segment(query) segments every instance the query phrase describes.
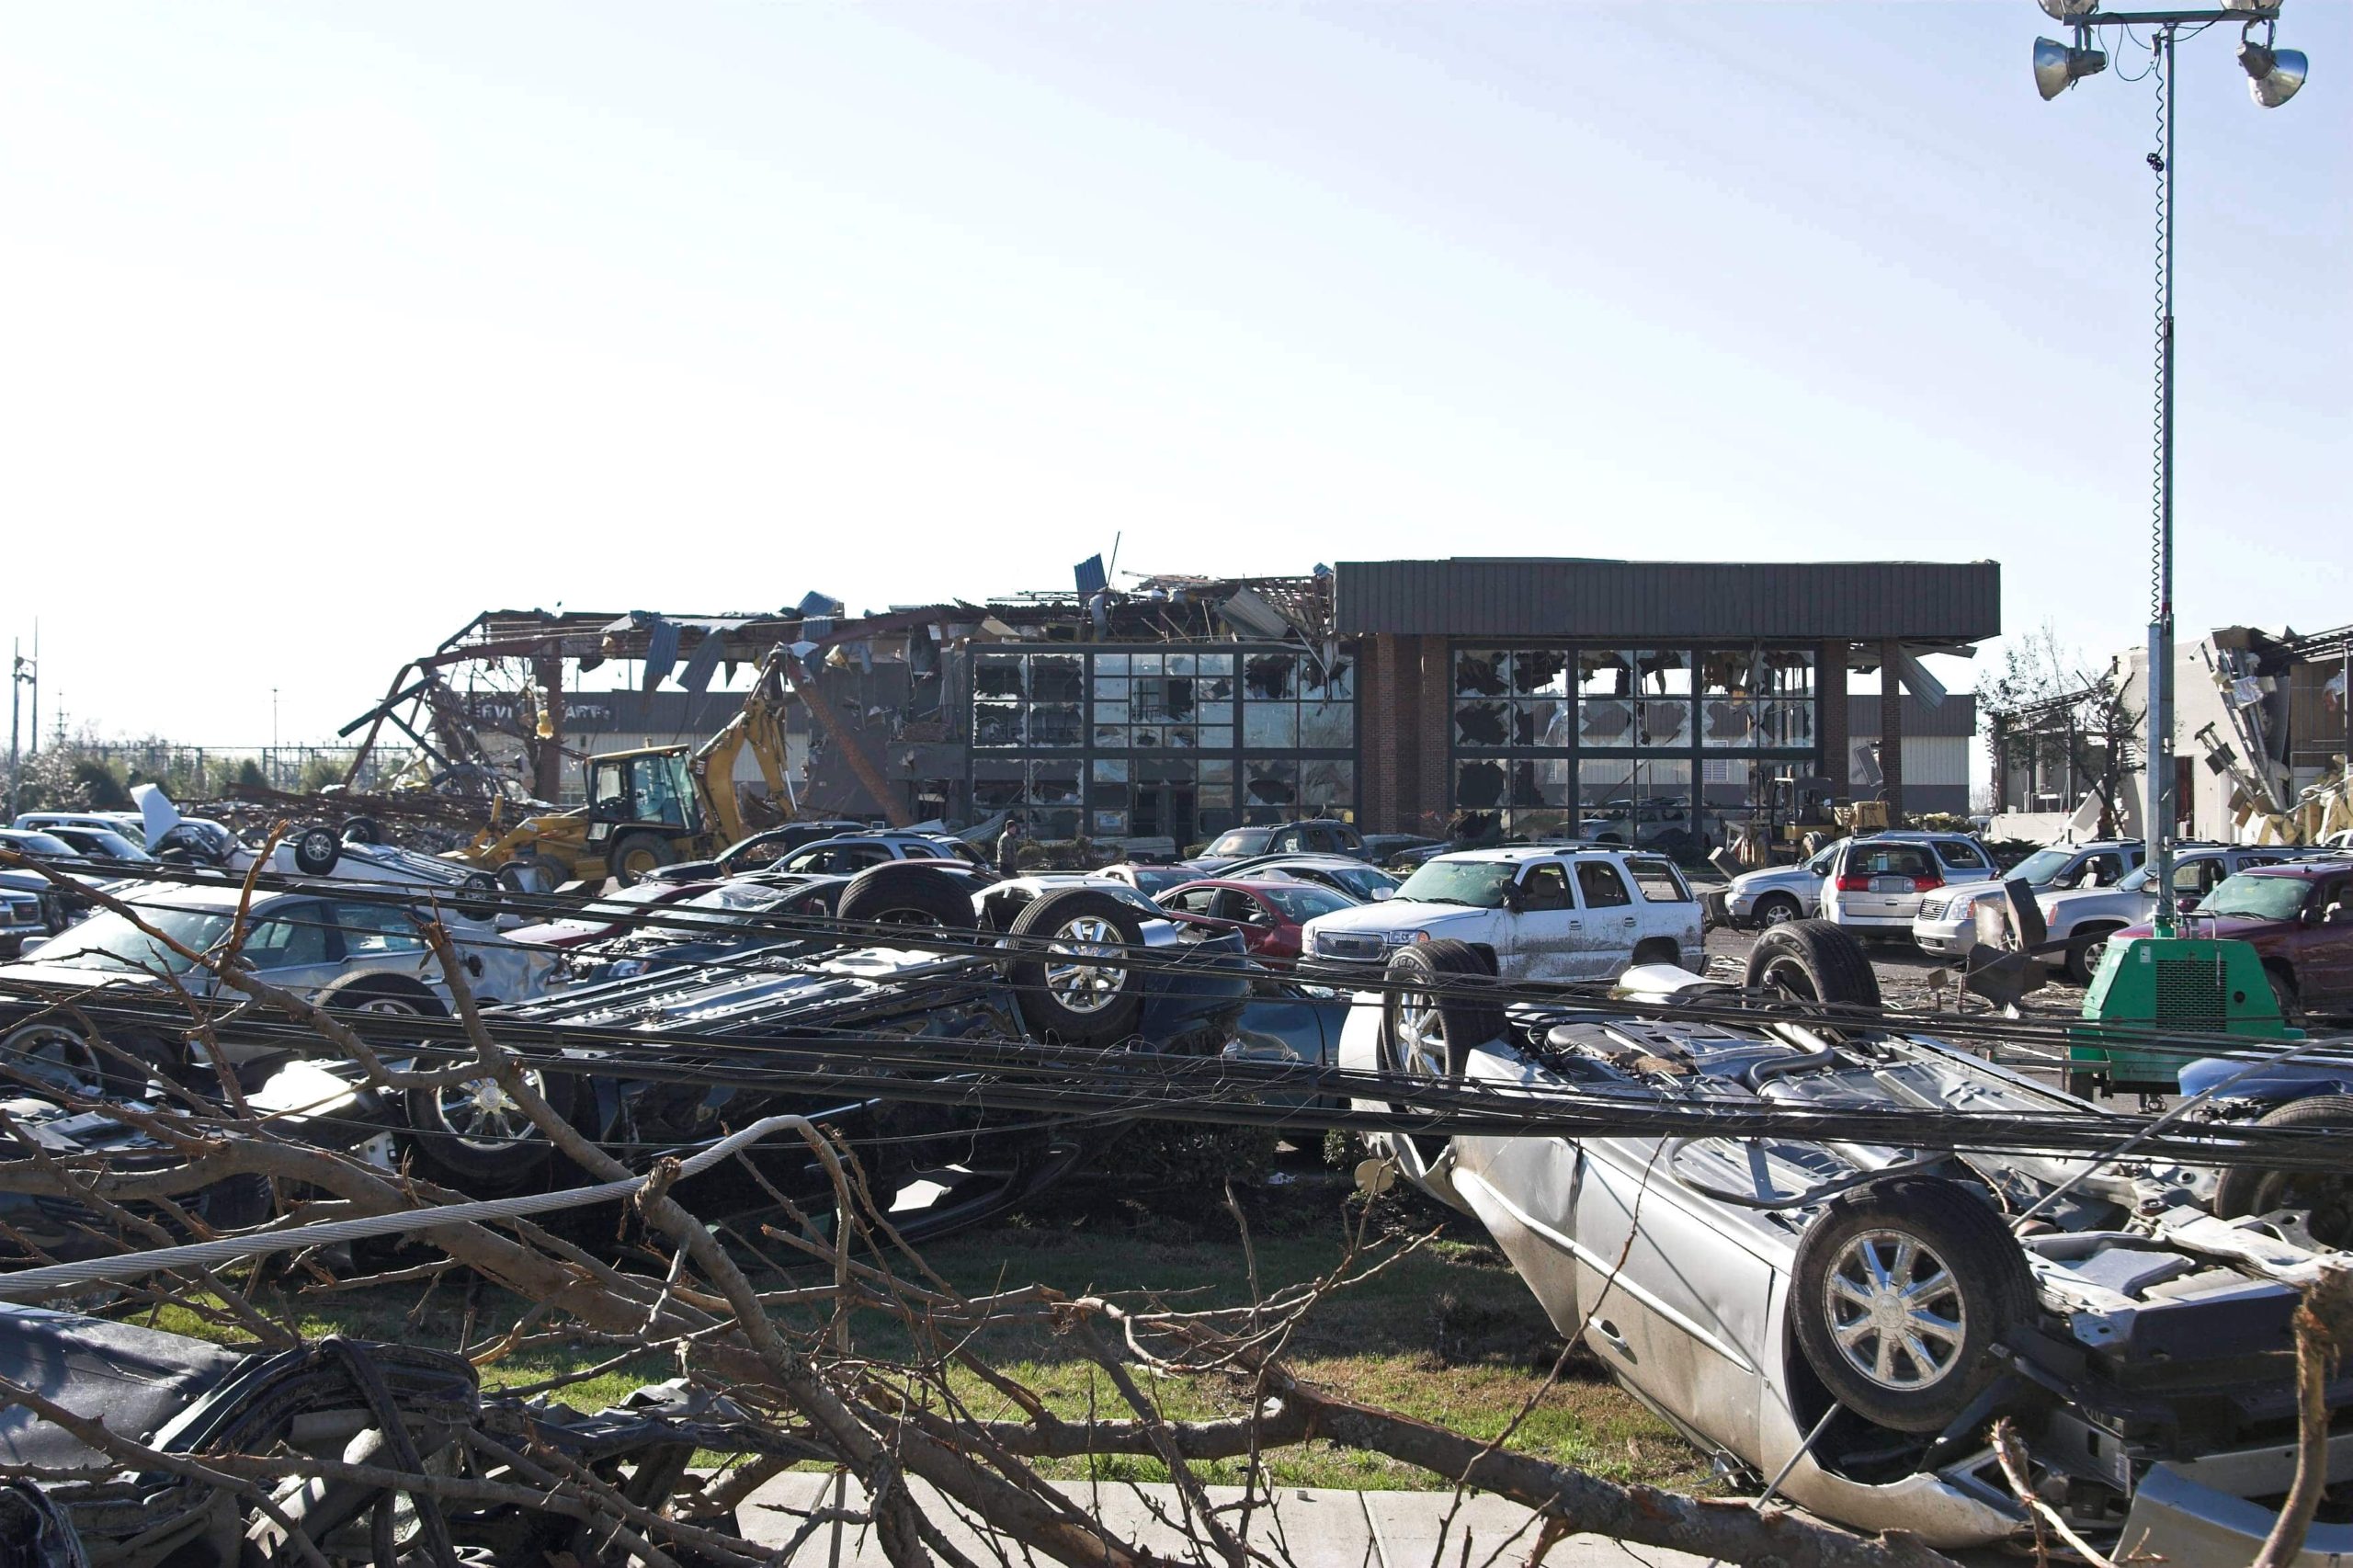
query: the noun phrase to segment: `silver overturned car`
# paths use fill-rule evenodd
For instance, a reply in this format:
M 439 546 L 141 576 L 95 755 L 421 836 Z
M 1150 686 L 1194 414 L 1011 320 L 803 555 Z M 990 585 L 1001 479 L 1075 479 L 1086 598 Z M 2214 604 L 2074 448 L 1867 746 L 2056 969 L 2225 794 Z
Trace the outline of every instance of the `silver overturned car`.
M 1779 925 L 1759 940 L 1745 989 L 1656 965 L 1627 973 L 1617 997 L 1501 1002 L 1449 981 L 1486 972 L 1475 954 L 1436 942 L 1398 956 L 1378 1005 L 1361 996 L 1341 1037 L 1342 1067 L 1432 1078 L 1497 1094 L 1628 1106 L 1627 1136 L 1381 1133 L 1372 1140 L 1415 1184 L 1483 1222 L 1565 1336 L 1581 1341 L 1631 1392 L 1703 1449 L 1823 1516 L 1865 1530 L 1904 1529 L 1947 1549 L 2004 1541 L 2027 1527 L 1987 1438 L 1996 1417 L 2013 1418 L 2032 1457 L 2034 1487 L 2080 1531 L 2180 1567 L 2249 1562 L 2295 1471 L 2291 1313 L 2325 1259 L 2296 1213 L 2218 1218 L 2213 1168 L 2138 1160 L 1962 1153 L 1753 1131 L 1813 1113 L 1889 1128 L 1949 1112 L 2048 1120 L 2097 1114 L 2083 1103 L 1937 1040 L 1887 1028 L 1832 1026 L 1820 1009 L 1774 1008 L 1773 997 L 1876 1002 L 1876 984 L 1854 938 L 1818 921 Z M 2353 1383 L 2332 1387 L 2334 1474 L 2353 1466 Z M 1745 1116 L 1742 1136 L 1711 1135 L 1696 1113 L 1660 1133 L 1665 1106 Z M 2302 1562 L 2353 1549 L 2353 1528 L 2321 1525 Z

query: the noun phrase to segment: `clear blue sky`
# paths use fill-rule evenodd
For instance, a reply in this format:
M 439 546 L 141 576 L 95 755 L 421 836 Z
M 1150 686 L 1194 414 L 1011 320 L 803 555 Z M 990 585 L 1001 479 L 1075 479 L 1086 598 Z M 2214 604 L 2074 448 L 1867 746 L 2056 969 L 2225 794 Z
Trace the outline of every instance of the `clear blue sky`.
M 2046 106 L 2030 87 L 2029 48 L 2051 26 L 2032 3 L 1172 5 L 1113 4 L 12 7 L 0 73 L 2 637 L 41 624 L 51 699 L 107 728 L 220 744 L 266 740 L 275 684 L 288 737 L 322 734 L 370 701 L 398 662 L 493 604 L 727 610 L 779 606 L 814 586 L 865 607 L 1068 583 L 1069 563 L 1123 537 L 1123 568 L 1242 573 L 1395 553 L 2002 560 L 2008 621 L 2099 652 L 2136 641 L 2146 615 L 2151 85 L 2109 74 Z M 2224 28 L 2183 46 L 2180 218 L 2182 612 L 2186 624 L 2353 621 L 2346 506 L 2353 5 L 2291 0 L 2280 40 L 2312 53 L 2312 84 L 2284 109 L 2255 108 Z

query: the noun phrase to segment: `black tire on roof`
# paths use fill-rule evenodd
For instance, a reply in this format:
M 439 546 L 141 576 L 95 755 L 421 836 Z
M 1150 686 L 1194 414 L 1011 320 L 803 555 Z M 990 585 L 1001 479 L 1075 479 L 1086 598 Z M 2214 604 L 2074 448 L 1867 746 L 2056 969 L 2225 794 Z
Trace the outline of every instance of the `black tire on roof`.
M 842 892 L 835 914 L 844 923 L 894 925 L 970 931 L 978 926 L 971 893 L 959 878 L 919 861 L 893 861 L 873 866 L 857 874 Z
M 1987 1352 L 2036 1311 L 2032 1282 L 2019 1245 L 1994 1209 L 1954 1181 L 1913 1175 L 1888 1178 L 1831 1199 L 1800 1239 L 1792 1265 L 1790 1309 L 1801 1354 L 1842 1406 L 1879 1426 L 1912 1434 L 1939 1432 L 1962 1414 L 2002 1368 Z
M 366 845 L 377 845 L 383 842 L 380 825 L 371 818 L 365 816 L 354 816 L 345 820 L 340 828 L 340 836 L 344 842 Z
M 2217 1218 L 2234 1219 L 2287 1208 L 2309 1210 L 2308 1229 L 2315 1241 L 2334 1249 L 2353 1246 L 2353 1176 L 2342 1170 L 2325 1172 L 2285 1172 L 2234 1165 L 2222 1172 L 2211 1208 Z M 2276 1107 L 2255 1123 L 2262 1127 L 2292 1127 L 2353 1133 L 2353 1096 L 2319 1094 Z
M 332 872 L 340 857 L 342 842 L 334 827 L 324 823 L 313 823 L 299 830 L 293 841 L 292 853 L 298 869 L 307 875 L 324 876 Z
M 1860 943 L 1848 932 L 1825 919 L 1788 921 L 1772 926 L 1758 937 L 1748 956 L 1744 983 L 1748 989 L 1776 992 L 1803 1002 L 1877 1006 L 1882 1000 L 1876 974 Z
M 1071 1044 L 1104 1047 L 1131 1036 L 1142 1013 L 1146 974 L 1125 964 L 1088 964 L 1088 957 L 1114 958 L 1142 951 L 1143 936 L 1141 912 L 1122 899 L 1095 889 L 1071 888 L 1047 893 L 1032 901 L 1014 920 L 1008 937 L 1032 949 L 1016 952 L 1006 974 L 1030 1032 Z

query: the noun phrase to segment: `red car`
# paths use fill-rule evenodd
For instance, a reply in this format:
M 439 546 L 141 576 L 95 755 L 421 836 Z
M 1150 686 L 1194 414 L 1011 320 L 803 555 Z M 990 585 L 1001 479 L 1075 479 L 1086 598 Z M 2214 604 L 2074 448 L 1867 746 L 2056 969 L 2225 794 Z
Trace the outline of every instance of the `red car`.
M 1249 881 L 1211 879 L 1188 882 L 1160 894 L 1155 902 L 1193 923 L 1241 931 L 1248 953 L 1271 968 L 1290 968 L 1302 954 L 1302 926 L 1308 919 L 1355 905 L 1358 901 L 1326 886 L 1283 880 Z
M 2178 927 L 2184 935 L 2245 941 L 2256 948 L 2285 1016 L 2353 1014 L 2353 860 L 2331 859 L 2251 867 L 2222 880 Z M 2119 939 L 2151 936 L 2145 923 L 2118 933 Z

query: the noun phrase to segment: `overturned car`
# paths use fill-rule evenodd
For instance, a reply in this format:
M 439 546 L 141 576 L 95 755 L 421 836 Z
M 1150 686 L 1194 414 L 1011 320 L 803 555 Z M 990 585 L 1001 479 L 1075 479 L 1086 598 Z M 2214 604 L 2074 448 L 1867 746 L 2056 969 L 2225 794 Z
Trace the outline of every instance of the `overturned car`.
M 1987 1438 L 1995 1418 L 2012 1417 L 2031 1452 L 2036 1492 L 2081 1532 L 2179 1564 L 2247 1562 L 2295 1471 L 2291 1314 L 2327 1252 L 2290 1211 L 2224 1221 L 2214 1214 L 2215 1170 L 2158 1162 L 1961 1152 L 1702 1130 L 1697 1136 L 1378 1135 L 1408 1179 L 1483 1221 L 1562 1331 L 1695 1443 L 1823 1516 L 1868 1530 L 1905 1529 L 1943 1547 L 2008 1539 L 2027 1523 Z M 1851 937 L 1820 922 L 1790 922 L 1759 939 L 1745 992 L 1661 965 L 1630 971 L 1620 983 L 1623 1010 L 1480 996 L 1481 958 L 1458 944 L 1430 943 L 1397 955 L 1379 1006 L 1357 1008 L 1342 1039 L 1342 1066 L 1653 1109 L 1973 1113 L 2042 1119 L 2086 1115 L 2085 1104 L 1932 1038 L 1846 1024 L 1772 998 L 1876 1003 L 1870 967 Z M 2353 1460 L 2353 1381 L 2330 1388 L 2336 1464 Z M 2353 1528 L 2319 1525 L 2308 1551 L 2353 1550 Z

